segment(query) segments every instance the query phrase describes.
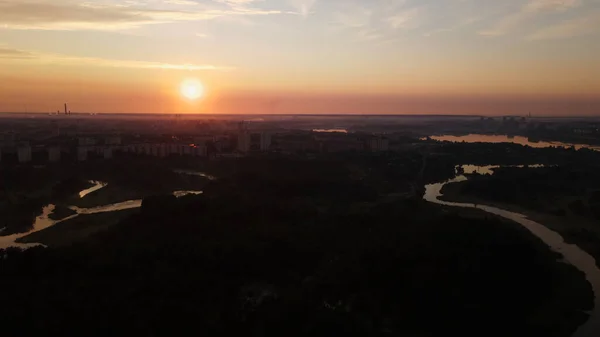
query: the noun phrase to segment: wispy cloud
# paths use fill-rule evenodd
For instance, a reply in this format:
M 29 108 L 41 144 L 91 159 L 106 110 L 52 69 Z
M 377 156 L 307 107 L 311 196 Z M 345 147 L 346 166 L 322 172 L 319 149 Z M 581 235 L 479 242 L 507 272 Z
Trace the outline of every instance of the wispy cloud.
M 30 59 L 35 57 L 33 54 L 28 52 L 16 49 L 4 48 L 0 47 L 0 59 Z
M 400 34 L 422 26 L 424 15 L 426 10 L 424 6 L 417 6 L 404 0 L 377 0 L 372 2 L 367 7 L 365 2 L 360 5 L 356 3 L 344 6 L 333 12 L 333 19 L 332 23 L 340 30 L 351 31 L 358 40 L 386 40 L 396 37 Z
M 415 28 L 419 26 L 419 21 L 418 19 L 421 13 L 422 9 L 420 8 L 408 8 L 410 9 L 401 10 L 388 17 L 385 21 L 394 29 L 410 29 Z
M 489 28 L 486 30 L 480 31 L 480 35 L 489 36 L 499 36 L 504 35 L 517 29 L 522 25 L 525 24 L 542 15 L 564 12 L 578 7 L 582 5 L 582 0 L 528 0 L 513 12 L 503 17 Z
M 597 34 L 600 34 L 600 10 L 580 17 L 560 22 L 556 24 L 539 28 L 529 35 L 528 34 L 527 39 L 534 40 L 540 40 L 559 39 L 570 38 L 578 36 Z
M 312 10 L 315 5 L 317 1 L 315 0 L 288 0 L 290 4 L 297 12 L 299 14 L 304 17 L 306 17 L 312 13 Z
M 373 11 L 369 8 L 356 5 L 354 6 L 347 6 L 343 10 L 335 11 L 333 14 L 333 24 L 342 28 L 362 28 L 370 25 Z
M 184 21 L 208 20 L 225 17 L 261 16 L 283 13 L 277 10 L 265 10 L 248 7 L 254 1 L 246 0 L 233 0 L 221 1 L 224 6 L 214 3 L 207 5 L 185 0 L 168 0 L 167 4 L 184 5 L 186 9 L 174 9 L 148 8 L 136 2 L 128 2 L 117 4 L 82 3 L 65 0 L 44 1 L 18 0 L 0 0 L 0 26 L 11 29 L 67 30 L 115 30 L 135 28 L 145 25 Z M 198 5 L 192 7 L 192 3 Z
M 177 5 L 190 6 L 197 6 L 198 4 L 198 2 L 186 0 L 164 0 L 164 3 L 169 4 Z
M 180 64 L 157 62 L 138 60 L 127 60 L 111 59 L 92 57 L 84 57 L 47 53 L 33 52 L 7 48 L 0 48 L 0 60 L 7 62 L 31 62 L 35 64 L 46 64 L 67 65 L 71 66 L 76 65 L 80 65 L 100 67 L 129 68 L 136 69 L 155 69 L 196 71 L 202 70 L 219 71 L 228 71 L 236 69 L 232 67 L 204 64 L 186 63 Z

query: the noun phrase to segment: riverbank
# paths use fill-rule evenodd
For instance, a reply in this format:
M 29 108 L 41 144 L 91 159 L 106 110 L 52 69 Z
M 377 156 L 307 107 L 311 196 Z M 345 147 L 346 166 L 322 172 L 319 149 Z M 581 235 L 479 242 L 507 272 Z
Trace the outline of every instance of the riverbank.
M 468 195 L 461 193 L 461 188 L 465 182 L 454 182 L 444 186 L 441 191 L 443 195 L 439 197 L 440 200 L 452 202 L 466 203 L 480 205 L 488 205 L 504 209 L 508 211 L 525 215 L 530 219 L 541 224 L 558 233 L 562 236 L 567 243 L 575 244 L 592 256 L 596 261 L 596 265 L 600 268 L 600 230 L 592 223 L 589 220 L 572 216 L 559 216 L 533 211 L 518 205 L 498 202 L 494 202 L 481 198 Z
M 16 240 L 19 243 L 40 243 L 49 247 L 56 247 L 68 245 L 77 242 L 82 241 L 99 232 L 104 231 L 117 224 L 127 217 L 133 214 L 139 213 L 139 209 L 128 209 L 119 211 L 91 214 L 82 214 L 74 218 L 63 221 L 45 229 L 28 235 Z

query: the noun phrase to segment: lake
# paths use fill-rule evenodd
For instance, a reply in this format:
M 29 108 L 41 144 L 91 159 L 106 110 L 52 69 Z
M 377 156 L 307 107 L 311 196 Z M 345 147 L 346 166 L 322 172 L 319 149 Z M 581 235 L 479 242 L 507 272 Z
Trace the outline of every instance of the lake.
M 341 129 L 335 128 L 337 129 L 315 129 L 311 130 L 314 132 L 321 133 L 347 133 L 349 132 L 345 129 Z

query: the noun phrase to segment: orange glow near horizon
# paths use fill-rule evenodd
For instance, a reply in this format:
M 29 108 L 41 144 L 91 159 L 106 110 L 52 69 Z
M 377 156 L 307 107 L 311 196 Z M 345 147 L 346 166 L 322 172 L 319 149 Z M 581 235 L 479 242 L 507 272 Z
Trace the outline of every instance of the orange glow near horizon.
M 66 101 L 75 112 L 119 113 L 352 114 L 483 114 L 600 115 L 600 43 L 600 1 L 563 1 L 519 0 L 491 1 L 408 0 L 402 1 L 379 0 L 331 1 L 298 0 L 290 1 L 232 0 L 191 1 L 148 1 L 105 0 L 93 5 L 69 0 L 0 0 L 0 112 L 56 112 Z

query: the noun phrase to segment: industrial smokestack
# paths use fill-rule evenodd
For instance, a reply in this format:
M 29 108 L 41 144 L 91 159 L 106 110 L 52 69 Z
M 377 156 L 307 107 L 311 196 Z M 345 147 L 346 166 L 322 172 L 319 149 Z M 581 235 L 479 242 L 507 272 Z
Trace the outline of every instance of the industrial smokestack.
M 66 116 L 68 113 L 67 106 L 66 102 L 64 105 L 64 110 Z

